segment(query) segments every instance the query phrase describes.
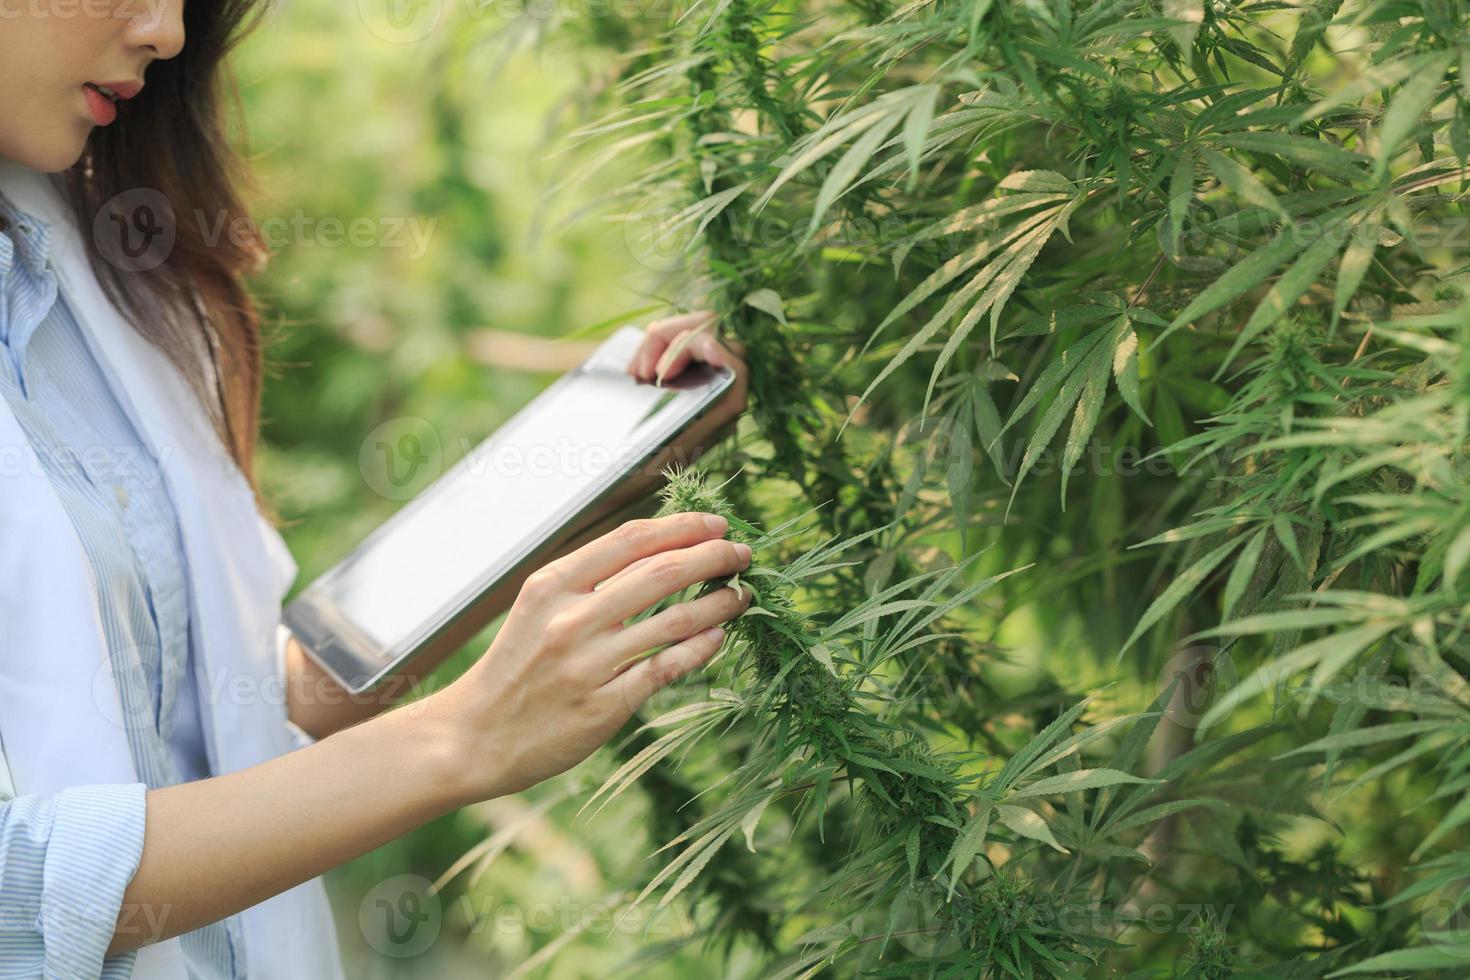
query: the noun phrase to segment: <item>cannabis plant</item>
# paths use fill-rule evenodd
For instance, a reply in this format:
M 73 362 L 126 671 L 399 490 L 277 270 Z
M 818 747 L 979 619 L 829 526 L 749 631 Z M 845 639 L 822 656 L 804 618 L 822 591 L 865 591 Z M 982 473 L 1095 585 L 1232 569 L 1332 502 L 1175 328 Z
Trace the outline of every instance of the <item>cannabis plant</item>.
M 615 794 L 648 792 L 665 843 L 635 901 L 694 908 L 699 942 L 759 949 L 768 975 L 980 977 L 1470 975 L 1470 938 L 1460 925 L 1470 893 L 1470 644 L 1465 637 L 1470 539 L 1470 308 L 1466 298 L 1470 145 L 1470 11 L 1460 0 L 1101 0 L 703 0 L 574 27 L 627 53 L 622 76 L 591 99 L 597 115 L 572 135 L 584 174 L 639 153 L 645 176 L 608 203 L 655 274 L 653 291 L 676 308 L 711 302 L 749 351 L 754 411 L 739 440 L 700 474 L 676 476 L 667 506 L 722 511 L 758 556 L 743 583 L 757 598 L 702 681 L 653 705 L 589 812 Z

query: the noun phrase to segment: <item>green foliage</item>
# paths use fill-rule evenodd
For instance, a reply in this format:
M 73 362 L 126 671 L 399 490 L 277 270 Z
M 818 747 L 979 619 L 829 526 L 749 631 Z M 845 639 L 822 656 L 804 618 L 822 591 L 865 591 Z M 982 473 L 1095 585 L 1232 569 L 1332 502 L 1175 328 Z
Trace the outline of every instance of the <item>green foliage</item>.
M 925 912 L 925 926 L 902 934 L 921 937 L 928 969 L 940 976 L 968 976 L 977 962 L 1001 962 L 1031 975 L 1070 976 L 1109 942 L 1059 927 L 1060 911 L 1086 893 L 1038 896 L 1030 883 L 976 864 L 986 840 L 1070 854 L 1038 807 L 1057 797 L 1071 802 L 1058 810 L 1057 828 L 1079 853 L 1124 847 L 1111 841 L 1130 827 L 1123 818 L 1153 796 L 1164 780 L 1147 780 L 1112 767 L 1081 768 L 1082 748 L 1137 719 L 1122 718 L 1071 732 L 1087 704 L 1074 705 L 1015 754 L 998 772 L 965 771 L 964 759 L 937 752 L 928 743 L 910 700 L 880 695 L 884 670 L 933 638 L 931 627 L 1008 577 L 1006 572 L 954 589 L 964 565 L 921 574 L 883 589 L 820 624 L 798 612 L 792 597 L 807 581 L 840 566 L 845 553 L 865 543 L 866 535 L 812 547 L 778 569 L 757 558 L 743 576 L 702 585 L 700 593 L 731 587 L 753 589 L 754 602 L 731 629 L 728 671 L 736 685 L 703 702 L 682 705 L 646 723 L 647 729 L 670 729 L 622 767 L 591 800 L 614 797 L 657 762 L 713 731 L 746 727 L 754 733 L 752 752 L 728 777 L 724 805 L 666 845 L 684 849 L 647 884 L 638 901 L 663 888 L 660 907 L 675 898 L 739 829 L 753 852 L 757 826 L 773 803 L 789 809 L 795 823 L 814 822 L 819 840 L 826 842 L 825 818 L 836 788 L 845 783 L 856 820 L 844 829 L 861 856 L 829 872 L 820 890 L 840 897 L 819 928 L 801 939 L 806 949 L 785 968 L 803 976 L 839 959 L 882 960 L 906 913 Z M 761 532 L 735 514 L 722 496 L 688 472 L 671 474 L 664 511 L 720 512 L 732 522 L 733 536 L 763 556 L 779 545 L 782 535 Z M 1112 762 L 1132 768 L 1144 737 L 1123 741 Z M 884 909 L 880 930 L 868 934 L 870 919 Z M 1115 813 L 1107 820 L 1109 802 L 1124 785 Z M 889 627 L 881 632 L 868 627 L 886 618 Z M 1092 827 L 1082 828 L 1082 813 L 1090 813 Z M 1150 729 L 1161 712 L 1144 715 Z
M 701 900 L 706 879 L 724 882 L 712 904 L 761 902 L 772 915 L 710 918 L 712 934 L 768 948 L 771 975 L 1300 977 L 1463 969 L 1470 947 L 1453 927 L 1470 863 L 1464 574 L 1470 562 L 1470 395 L 1465 196 L 1470 177 L 1470 27 L 1464 4 L 1434 0 L 1280 3 L 871 2 L 711 0 L 639 22 L 609 119 L 579 131 L 584 154 L 646 153 L 645 176 L 614 195 L 665 238 L 658 288 L 676 307 L 711 301 L 751 353 L 753 423 L 711 469 L 732 476 L 718 495 L 690 475 L 675 480 L 669 506 L 721 510 L 756 549 L 757 606 L 738 623 L 706 695 L 677 696 L 645 723 L 658 732 L 603 789 L 610 798 L 665 767 L 695 765 L 703 815 L 668 843 L 673 856 L 643 882 L 643 901 Z M 730 888 L 742 835 L 750 889 Z

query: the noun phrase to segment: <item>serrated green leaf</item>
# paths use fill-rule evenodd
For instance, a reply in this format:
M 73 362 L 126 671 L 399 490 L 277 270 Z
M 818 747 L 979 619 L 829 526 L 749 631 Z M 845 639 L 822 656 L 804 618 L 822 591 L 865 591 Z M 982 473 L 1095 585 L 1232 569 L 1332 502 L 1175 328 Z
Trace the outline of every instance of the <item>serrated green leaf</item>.
M 1157 781 L 1135 776 L 1118 770 L 1103 768 L 1078 770 L 1040 779 L 1012 793 L 1010 798 L 1019 799 L 1079 792 L 1122 784 L 1145 784 Z
M 999 821 L 1014 832 L 1022 836 L 1045 843 L 1062 853 L 1071 853 L 1058 843 L 1046 821 L 1033 810 L 1023 807 L 1001 804 L 996 807 L 996 816 Z
M 1332 634 L 1301 646 L 1283 656 L 1276 657 L 1232 688 L 1224 692 L 1201 720 L 1197 728 L 1202 731 L 1215 725 L 1238 705 L 1312 667 L 1328 656 L 1343 658 L 1354 656 L 1396 628 L 1394 623 L 1371 622 L 1355 628 Z
M 1232 569 L 1223 594 L 1221 620 L 1229 620 L 1236 605 L 1250 584 L 1259 563 L 1266 540 L 1266 528 L 1262 527 L 1251 536 Z
M 1403 143 L 1420 123 L 1423 116 L 1441 96 L 1440 87 L 1454 56 L 1449 52 L 1438 52 L 1424 63 L 1410 76 L 1388 104 L 1378 130 L 1379 149 L 1374 161 L 1374 173 L 1380 179 L 1386 174 L 1389 165 Z
M 1143 408 L 1140 390 L 1138 358 L 1139 338 L 1125 316 L 1120 322 L 1113 357 L 1112 369 L 1116 385 L 1123 400 L 1135 414 L 1146 423 L 1150 421 Z
M 1393 951 L 1369 957 L 1350 967 L 1328 974 L 1329 979 L 1356 974 L 1451 969 L 1462 969 L 1470 959 L 1470 945 L 1441 944 L 1436 946 L 1417 947 Z
M 946 866 L 953 866 L 948 892 L 952 898 L 959 881 L 981 851 L 989 827 L 993 806 L 986 801 L 967 825 L 965 831 L 957 837 L 946 860 Z
M 1215 150 L 1205 149 L 1202 155 L 1206 164 L 1222 184 L 1246 204 L 1263 208 L 1283 218 L 1287 217 L 1286 210 L 1277 198 L 1255 174 L 1226 155 Z
M 1191 594 L 1226 557 L 1240 545 L 1239 539 L 1231 539 L 1213 549 L 1175 577 L 1168 586 L 1147 609 L 1124 644 L 1119 653 L 1120 657 L 1149 629 L 1154 626 Z

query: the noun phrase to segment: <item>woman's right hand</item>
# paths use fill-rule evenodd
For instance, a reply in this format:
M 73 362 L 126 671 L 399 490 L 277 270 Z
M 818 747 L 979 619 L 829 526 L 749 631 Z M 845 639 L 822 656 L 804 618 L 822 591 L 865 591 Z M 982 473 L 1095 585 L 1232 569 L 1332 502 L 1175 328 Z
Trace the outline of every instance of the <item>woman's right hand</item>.
M 720 649 L 725 635 L 718 625 L 738 616 L 749 604 L 752 593 L 731 588 L 673 606 L 630 626 L 624 622 L 695 583 L 739 573 L 750 565 L 750 547 L 726 540 L 727 522 L 715 514 L 688 513 L 630 522 L 538 570 L 526 581 L 488 652 L 455 682 L 425 699 L 422 705 L 455 733 L 467 775 L 466 803 L 516 792 L 574 767 L 617 733 L 650 695 L 706 663 Z M 674 644 L 652 656 L 643 655 L 666 644 Z
M 572 767 L 613 736 L 652 693 L 711 659 L 723 638 L 705 631 L 743 612 L 750 599 L 729 588 L 674 606 L 628 627 L 623 622 L 690 585 L 742 571 L 749 565 L 749 549 L 726 540 L 724 519 L 693 513 L 631 522 L 540 569 L 526 582 L 489 651 L 460 678 L 439 691 L 344 728 L 301 749 L 237 771 L 148 791 L 143 852 L 122 906 L 159 925 L 146 936 L 136 929 L 118 928 L 109 951 L 118 952 L 181 934 L 234 914 L 375 848 L 460 806 L 520 790 Z M 639 656 L 666 643 L 673 645 L 649 658 Z

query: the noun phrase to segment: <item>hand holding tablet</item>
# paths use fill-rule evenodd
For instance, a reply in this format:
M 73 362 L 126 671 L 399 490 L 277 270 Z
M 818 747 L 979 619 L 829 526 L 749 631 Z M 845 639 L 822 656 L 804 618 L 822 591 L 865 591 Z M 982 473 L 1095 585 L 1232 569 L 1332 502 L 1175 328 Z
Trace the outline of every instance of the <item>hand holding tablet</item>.
M 711 409 L 730 396 L 744 397 L 734 373 L 718 363 L 732 356 L 708 334 L 677 340 L 701 324 L 698 315 L 662 321 L 645 334 L 629 327 L 617 332 L 577 370 L 559 380 L 304 591 L 286 610 L 285 622 L 309 654 L 352 693 L 361 693 L 434 645 L 463 639 L 489 621 L 486 598 L 501 583 L 548 557 L 554 545 L 593 520 L 599 507 L 678 439 L 725 420 Z M 660 356 L 666 361 L 662 387 L 637 380 Z

